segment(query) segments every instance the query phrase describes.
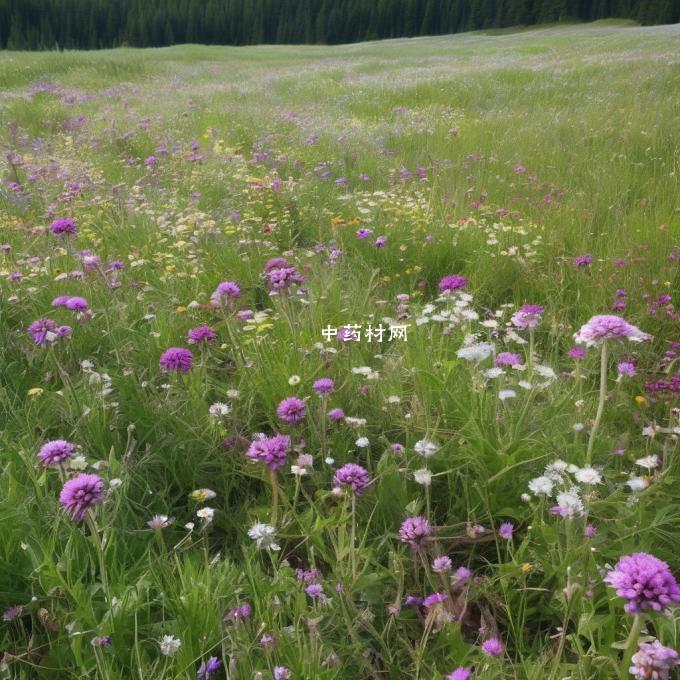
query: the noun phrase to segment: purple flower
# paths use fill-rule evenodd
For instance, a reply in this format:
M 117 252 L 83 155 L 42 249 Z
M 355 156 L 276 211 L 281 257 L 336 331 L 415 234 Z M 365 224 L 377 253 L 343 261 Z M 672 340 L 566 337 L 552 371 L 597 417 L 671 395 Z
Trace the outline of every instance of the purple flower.
M 83 311 L 88 309 L 88 303 L 85 298 L 76 296 L 77 297 L 69 297 L 64 304 L 65 307 L 70 310 Z
M 277 414 L 280 419 L 288 423 L 293 424 L 299 423 L 305 418 L 306 412 L 306 406 L 304 401 L 296 397 L 288 397 L 280 402 L 277 408 Z
M 523 330 L 536 328 L 540 324 L 544 310 L 544 309 L 541 305 L 528 304 L 523 306 L 516 312 L 512 315 L 511 320 L 512 324 L 516 327 Z
M 112 646 L 112 640 L 111 636 L 106 636 L 97 636 L 91 639 L 91 645 L 94 647 L 99 647 L 104 648 Z
M 65 234 L 74 235 L 77 233 L 77 229 L 75 221 L 69 218 L 64 218 L 60 219 L 56 219 L 51 223 L 50 230 L 52 234 L 60 236 Z
M 193 355 L 191 351 L 185 348 L 171 347 L 164 352 L 161 356 L 159 362 L 161 369 L 165 372 L 179 372 L 186 373 L 192 368 L 193 360 Z
M 460 666 L 451 673 L 446 677 L 446 680 L 469 680 L 472 674 L 472 669 Z
M 342 420 L 345 416 L 344 412 L 341 408 L 336 408 L 331 410 L 328 414 L 329 419 L 335 422 Z
M 211 296 L 211 301 L 214 306 L 220 306 L 224 299 L 235 299 L 240 297 L 240 287 L 234 282 L 226 281 L 218 284 L 216 289 Z
M 76 449 L 76 446 L 64 440 L 53 440 L 45 443 L 40 449 L 37 457 L 42 461 L 45 466 L 52 466 L 57 465 L 66 460 L 72 457 Z
M 370 479 L 367 470 L 361 466 L 353 463 L 348 463 L 336 471 L 333 482 L 337 487 L 347 486 L 351 488 L 354 494 L 358 496 L 364 493 L 370 484 Z
M 250 458 L 256 461 L 262 462 L 272 470 L 276 470 L 284 465 L 290 448 L 290 440 L 288 436 L 279 434 L 269 438 L 265 437 L 253 440 L 246 454 Z
M 657 639 L 650 643 L 644 643 L 640 644 L 638 651 L 633 655 L 631 660 L 633 665 L 629 669 L 630 674 L 646 680 L 668 680 L 669 676 L 669 671 L 680 665 L 680 659 L 677 651 L 671 648 L 663 646 Z
M 197 676 L 198 680 L 207 680 L 222 669 L 223 663 L 216 657 L 211 657 L 202 663 L 198 670 Z
M 279 268 L 285 268 L 290 266 L 288 262 L 285 258 L 279 257 L 269 259 L 265 265 L 264 270 L 265 273 L 269 273 L 271 270 Z
M 589 538 L 593 538 L 597 533 L 597 528 L 591 524 L 587 524 L 584 528 L 583 533 L 584 537 Z
M 2 620 L 6 622 L 10 622 L 15 620 L 21 615 L 22 611 L 22 606 L 12 606 L 5 609 L 2 616 Z
M 572 347 L 567 354 L 568 357 L 576 361 L 581 360 L 585 358 L 585 349 L 578 347 Z
M 615 588 L 618 595 L 628 601 L 623 609 L 630 613 L 637 613 L 646 610 L 660 611 L 664 608 L 680 602 L 680 588 L 667 563 L 647 553 L 640 552 L 621 557 L 614 568 L 602 579 Z
M 65 483 L 60 494 L 59 500 L 65 512 L 70 515 L 72 519 L 79 521 L 83 520 L 88 510 L 102 501 L 105 494 L 103 481 L 97 474 L 80 474 Z
M 495 363 L 496 367 L 521 365 L 523 361 L 522 357 L 518 354 L 509 352 L 500 352 L 496 358 Z
M 617 364 L 617 371 L 620 375 L 625 376 L 632 377 L 636 375 L 637 373 L 636 365 L 632 362 L 628 361 L 624 361 Z
M 473 574 L 470 570 L 465 567 L 460 567 L 454 572 L 454 576 L 456 580 L 456 583 L 460 583 L 466 581 Z
M 513 536 L 514 527 L 513 527 L 512 523 L 504 522 L 499 527 L 498 533 L 500 537 L 506 540 L 511 540 Z
M 585 324 L 581 328 L 574 336 L 577 343 L 584 344 L 588 346 L 597 345 L 607 340 L 622 340 L 627 339 L 636 342 L 641 342 L 650 338 L 650 336 L 644 333 L 639 329 L 622 318 L 614 315 L 596 315 Z
M 273 674 L 274 680 L 287 680 L 291 677 L 289 669 L 283 666 L 276 666 L 273 670 Z
M 502 642 L 499 638 L 492 637 L 482 643 L 482 650 L 485 655 L 492 657 L 500 657 L 504 651 L 504 647 Z
M 380 236 L 375 239 L 375 240 L 373 244 L 375 248 L 381 249 L 382 248 L 386 246 L 387 242 L 387 238 L 384 236 Z
M 443 593 L 436 592 L 426 597 L 423 601 L 423 606 L 429 609 L 430 608 L 447 600 L 447 594 Z
M 200 326 L 189 330 L 187 341 L 189 344 L 206 343 L 212 342 L 217 339 L 217 335 L 211 326 Z
M 399 530 L 399 536 L 401 541 L 408 544 L 414 548 L 420 547 L 432 533 L 432 529 L 430 523 L 426 518 L 419 516 L 410 517 L 403 521 Z
M 438 286 L 440 291 L 445 292 L 450 292 L 465 288 L 467 285 L 468 281 L 466 277 L 458 275 L 448 275 L 441 279 Z
M 67 301 L 69 300 L 69 296 L 63 295 L 65 296 L 59 296 L 53 299 L 51 305 L 52 306 L 54 307 L 65 306 Z
M 580 256 L 576 257 L 573 262 L 574 266 L 578 269 L 582 269 L 588 267 L 593 262 L 593 258 L 591 254 L 587 254 Z
M 43 318 L 35 321 L 28 327 L 28 331 L 31 335 L 35 343 L 39 345 L 45 345 L 55 341 L 58 336 L 57 332 L 58 326 L 53 320 L 47 318 Z
M 334 391 L 335 386 L 333 380 L 329 378 L 322 378 L 315 381 L 312 387 L 315 392 L 320 395 L 325 395 L 330 393 Z
M 298 273 L 295 267 L 283 267 L 270 269 L 266 274 L 266 279 L 270 290 L 274 292 L 283 291 L 287 289 L 294 283 L 301 283 L 304 281 L 304 277 Z
M 369 237 L 370 236 L 372 232 L 370 229 L 364 228 L 359 228 L 356 233 L 357 237 L 361 239 L 365 239 Z
M 452 567 L 451 559 L 447 556 L 442 556 L 435 558 L 432 564 L 432 568 L 435 573 L 445 573 L 450 571 Z

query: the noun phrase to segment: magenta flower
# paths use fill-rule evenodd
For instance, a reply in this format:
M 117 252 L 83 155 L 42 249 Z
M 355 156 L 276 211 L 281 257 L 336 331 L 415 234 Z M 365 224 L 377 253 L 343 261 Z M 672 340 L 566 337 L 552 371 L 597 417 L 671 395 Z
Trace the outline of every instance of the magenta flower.
M 250 458 L 254 460 L 265 464 L 272 470 L 276 470 L 284 465 L 290 448 L 290 439 L 287 435 L 278 434 L 272 437 L 264 437 L 253 440 L 246 454 Z
M 637 371 L 635 363 L 628 361 L 624 361 L 617 364 L 617 370 L 618 374 L 623 376 L 632 377 L 636 375 Z
M 521 365 L 523 361 L 522 357 L 518 354 L 509 352 L 500 352 L 495 359 L 495 363 L 496 367 Z
M 313 383 L 312 387 L 315 392 L 320 395 L 325 395 L 334 391 L 335 385 L 333 380 L 329 378 L 322 378 L 317 380 Z
M 574 336 L 577 343 L 589 346 L 598 345 L 607 340 L 623 340 L 627 339 L 634 342 L 641 342 L 651 338 L 634 325 L 630 324 L 621 317 L 613 315 L 596 315 L 585 324 L 581 328 Z
M 399 530 L 399 534 L 400 540 L 414 548 L 420 548 L 432 534 L 432 528 L 428 520 L 424 517 L 418 516 L 410 517 L 403 521 Z
M 447 556 L 441 556 L 434 559 L 432 565 L 432 570 L 436 573 L 445 573 L 449 572 L 452 568 L 452 563 L 451 559 Z
M 289 669 L 283 666 L 275 666 L 273 670 L 273 674 L 274 680 L 288 680 L 291 676 Z
M 280 419 L 288 423 L 293 424 L 299 423 L 305 418 L 306 412 L 306 406 L 304 401 L 296 397 L 288 397 L 280 402 L 277 408 L 277 414 Z
M 215 291 L 212 296 L 213 299 L 226 298 L 236 298 L 240 297 L 240 287 L 235 282 L 229 281 L 219 283 Z
M 52 234 L 60 236 L 65 234 L 68 235 L 75 236 L 77 232 L 76 224 L 74 220 L 69 218 L 63 218 L 61 219 L 57 219 L 53 221 L 50 227 Z
M 353 463 L 348 463 L 336 471 L 333 481 L 336 487 L 351 487 L 353 493 L 358 496 L 364 493 L 370 484 L 370 479 L 367 470 L 361 466 Z
M 446 680 L 468 680 L 472 675 L 472 669 L 460 666 L 451 673 L 446 677 Z
M 588 267 L 593 262 L 593 258 L 591 254 L 587 254 L 580 256 L 576 257 L 573 262 L 574 266 L 578 269 L 582 269 Z
M 69 336 L 72 329 L 68 326 L 59 326 L 52 320 L 48 318 L 43 318 L 37 320 L 28 326 L 28 331 L 35 343 L 41 346 L 49 344 L 54 342 L 61 337 Z
M 423 601 L 423 606 L 429 609 L 440 603 L 444 602 L 448 599 L 446 594 L 437 592 L 425 597 Z
M 568 357 L 576 361 L 584 360 L 585 356 L 585 349 L 578 347 L 572 347 L 567 354 Z
M 337 422 L 341 420 L 345 417 L 344 411 L 340 408 L 336 408 L 329 411 L 328 415 L 329 419 L 333 421 L 333 422 Z
M 515 327 L 523 330 L 536 328 L 540 324 L 544 310 L 543 306 L 532 304 L 528 304 L 523 306 L 511 316 L 511 322 Z
M 646 680 L 668 680 L 670 671 L 680 665 L 680 658 L 677 651 L 671 648 L 663 646 L 657 639 L 650 643 L 644 643 L 640 644 L 638 651 L 633 655 L 631 660 L 633 665 L 629 669 L 630 674 Z
M 200 326 L 189 330 L 187 341 L 190 344 L 207 343 L 215 341 L 217 339 L 217 335 L 211 326 Z
M 279 257 L 269 259 L 265 265 L 264 270 L 265 273 L 269 273 L 271 270 L 281 268 L 286 268 L 290 266 L 288 262 L 285 258 Z
M 76 296 L 77 297 L 69 297 L 64 304 L 65 307 L 70 310 L 80 311 L 84 311 L 88 309 L 88 303 L 85 298 Z
M 191 351 L 185 348 L 171 347 L 164 352 L 161 356 L 159 362 L 161 369 L 165 372 L 179 372 L 186 373 L 192 368 L 193 362 L 193 355 Z
M 69 300 L 69 296 L 65 295 L 61 296 L 59 296 L 53 299 L 50 305 L 54 307 L 65 306 L 67 301 Z
M 501 657 L 504 651 L 504 646 L 501 640 L 495 637 L 492 637 L 482 643 L 482 650 L 485 655 L 492 657 Z
M 512 523 L 504 522 L 499 527 L 498 533 L 500 537 L 506 540 L 511 540 L 513 536 L 514 527 L 513 527 Z
M 80 474 L 65 483 L 60 494 L 59 500 L 65 512 L 70 515 L 72 519 L 79 521 L 83 520 L 88 510 L 102 501 L 105 494 L 103 481 L 97 474 Z
M 448 275 L 441 279 L 438 285 L 440 291 L 445 292 L 450 292 L 466 288 L 468 281 L 466 277 L 458 275 Z
M 76 446 L 64 440 L 53 440 L 45 443 L 40 449 L 37 457 L 42 461 L 45 466 L 55 466 L 72 457 L 76 450 Z
M 628 601 L 623 608 L 630 613 L 637 613 L 648 610 L 660 611 L 664 608 L 680 602 L 680 588 L 667 563 L 647 553 L 640 552 L 621 557 L 614 568 L 602 579 L 615 588 L 618 595 Z
M 288 266 L 286 267 L 272 268 L 265 275 L 269 287 L 272 292 L 277 292 L 286 290 L 293 284 L 298 284 L 304 282 L 304 277 L 298 273 L 294 267 Z

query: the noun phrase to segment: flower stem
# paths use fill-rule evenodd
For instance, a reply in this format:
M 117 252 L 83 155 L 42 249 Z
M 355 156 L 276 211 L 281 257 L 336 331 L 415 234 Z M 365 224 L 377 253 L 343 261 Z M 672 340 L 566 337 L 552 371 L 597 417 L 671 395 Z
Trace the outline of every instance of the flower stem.
M 608 353 L 607 342 L 603 341 L 601 350 L 600 381 L 599 396 L 598 407 L 588 443 L 586 458 L 586 464 L 590 464 L 592 460 L 592 454 L 596 434 L 600 424 L 604 409 L 604 405 L 606 400 L 607 382 L 607 371 Z
M 97 554 L 99 564 L 100 574 L 106 600 L 110 604 L 111 600 L 110 596 L 104 552 L 104 548 L 95 519 L 91 511 L 88 511 L 85 517 L 87 525 L 88 525 Z
M 620 677 L 625 680 L 628 676 L 629 669 L 632 657 L 635 651 L 637 644 L 639 635 L 642 627 L 643 619 L 640 614 L 635 614 L 629 635 L 626 641 L 626 645 L 619 670 Z
M 351 564 L 352 582 L 356 581 L 356 507 L 356 497 L 354 493 L 351 493 L 351 537 L 350 550 Z
M 278 512 L 278 482 L 275 470 L 270 470 L 270 477 L 272 489 L 272 499 L 271 522 L 272 526 L 276 527 Z

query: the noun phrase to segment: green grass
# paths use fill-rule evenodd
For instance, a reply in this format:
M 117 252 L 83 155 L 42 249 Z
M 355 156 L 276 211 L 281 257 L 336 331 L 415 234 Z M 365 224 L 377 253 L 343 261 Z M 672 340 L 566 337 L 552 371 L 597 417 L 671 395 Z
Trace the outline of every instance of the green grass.
M 622 555 L 643 550 L 667 561 L 678 574 L 678 437 L 661 430 L 644 437 L 643 427 L 678 427 L 677 400 L 649 394 L 644 383 L 677 374 L 677 313 L 671 309 L 678 296 L 680 75 L 677 26 L 647 28 L 599 21 L 594 25 L 398 40 L 343 46 L 181 47 L 56 53 L 0 53 L 0 242 L 12 246 L 0 259 L 0 608 L 21 607 L 0 624 L 0 678 L 192 678 L 208 656 L 221 658 L 231 679 L 272 677 L 274 666 L 287 666 L 293 678 L 443 678 L 459 665 L 474 667 L 476 679 L 627 678 L 624 644 L 634 622 L 601 574 Z M 86 469 L 104 478 L 108 494 L 93 514 L 94 524 L 72 522 L 58 506 L 61 484 L 77 470 L 46 468 L 35 458 L 42 444 L 62 438 L 79 445 Z M 594 427 L 599 398 L 600 354 L 594 347 L 578 365 L 567 356 L 575 332 L 594 314 L 609 314 L 620 289 L 626 290 L 624 317 L 655 337 L 642 345 L 610 343 L 604 418 Z M 601 484 L 583 488 L 584 514 L 564 520 L 549 513 L 555 499 L 522 499 L 530 481 L 557 459 L 584 467 L 590 436 Z M 256 432 L 290 434 L 296 449 L 278 472 L 277 551 L 258 550 L 246 533 L 253 524 L 272 520 L 272 483 L 267 471 L 244 455 Z M 377 323 L 408 313 L 407 341 L 321 344 L 323 326 Z M 469 334 L 521 355 L 528 368 L 488 379 L 492 359 L 471 365 L 456 354 Z M 194 367 L 183 375 L 161 373 L 158 358 L 170 346 L 185 346 L 188 329 L 211 324 L 220 339 L 206 350 L 193 345 Z M 261 271 L 269 258 L 284 255 L 305 277 L 306 293 L 270 297 Z M 334 470 L 350 461 L 364 466 L 373 482 L 352 513 L 350 497 L 332 494 Z M 450 273 L 467 276 L 473 316 L 444 323 L 453 303 L 437 299 L 439 280 Z M 409 515 L 428 516 L 436 539 L 416 551 L 398 540 L 399 525 Z M 70 337 L 43 348 L 32 343 L 27 327 L 42 316 L 73 327 Z M 678 647 L 677 614 L 645 616 L 644 634 Z M 526 302 L 546 307 L 537 332 L 508 333 L 511 314 Z M 291 395 L 307 399 L 307 418 L 296 427 L 280 423 L 277 403 Z M 474 573 L 463 587 L 432 571 L 430 562 L 442 554 Z M 207 305 L 218 283 L 238 281 L 242 296 L 223 313 Z M 73 278 L 85 251 L 126 264 L 114 280 L 102 265 Z M 312 599 L 296 579 L 295 569 L 317 569 L 329 604 Z M 51 302 L 57 295 L 85 296 L 94 316 L 81 320 Z M 428 611 L 404 605 L 404 597 L 446 592 L 448 601 Z M 79 236 L 60 240 L 47 230 L 53 218 L 75 218 Z M 506 644 L 502 659 L 485 658 L 479 644 L 494 633 Z M 325 418 L 333 406 L 367 422 L 355 428 Z M 314 458 L 308 475 L 298 480 L 289 470 L 303 451 Z M 333 377 L 337 390 L 322 400 L 311 388 L 318 377 Z M 167 634 L 183 642 L 176 656 L 162 656 L 158 641 Z M 253 608 L 248 620 L 235 622 L 224 614 L 247 601 Z M 155 514 L 168 514 L 173 524 L 157 533 L 145 524 Z M 617 379 L 616 363 L 635 359 L 638 375 Z M 427 460 L 413 449 L 424 438 L 441 447 Z M 498 538 L 497 528 L 507 520 L 516 526 L 512 542 Z M 230 404 L 230 413 L 216 420 L 207 409 L 217 401 Z M 654 453 L 660 464 L 647 472 L 634 461 Z M 632 493 L 625 482 L 644 473 L 646 489 Z M 195 513 L 204 504 L 216 510 L 205 527 Z M 189 496 L 203 487 L 217 494 L 203 504 Z M 424 467 L 434 475 L 428 488 L 413 478 Z M 572 259 L 588 252 L 594 263 L 577 270 Z M 254 323 L 233 318 L 244 308 L 259 313 Z M 92 647 L 91 638 L 111 635 L 111 647 Z M 582 536 L 587 522 L 599 530 L 594 539 Z M 273 649 L 259 643 L 264 633 L 277 639 Z M 514 389 L 517 397 L 499 400 L 500 389 Z M 545 380 L 540 366 L 552 367 L 557 377 Z M 361 227 L 373 230 L 365 241 L 354 234 Z M 480 322 L 496 318 L 498 331 Z

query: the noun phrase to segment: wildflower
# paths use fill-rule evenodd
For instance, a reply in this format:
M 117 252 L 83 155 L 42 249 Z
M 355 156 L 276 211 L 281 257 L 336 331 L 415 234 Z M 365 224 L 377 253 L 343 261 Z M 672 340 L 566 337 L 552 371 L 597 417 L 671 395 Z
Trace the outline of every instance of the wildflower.
M 276 551 L 280 550 L 280 546 L 276 542 L 276 535 L 275 528 L 270 525 L 261 523 L 257 523 L 248 530 L 248 534 L 251 539 L 254 540 L 258 549 L 271 550 Z
M 446 680 L 469 680 L 472 675 L 472 669 L 460 666 L 447 676 L 446 675 Z
M 583 348 L 577 347 L 572 347 L 567 354 L 568 357 L 577 361 L 581 360 L 585 358 L 585 352 Z
M 635 461 L 638 466 L 651 470 L 655 469 L 659 464 L 659 458 L 656 454 L 652 454 L 638 459 Z
M 266 649 L 272 649 L 275 645 L 275 638 L 271 635 L 266 633 L 261 636 L 260 641 L 260 645 Z
M 581 483 L 589 485 L 596 485 L 602 483 L 602 478 L 600 473 L 592 467 L 585 467 L 577 470 L 574 475 L 576 480 Z
M 514 528 L 512 524 L 508 522 L 503 522 L 499 528 L 498 533 L 500 537 L 506 540 L 511 540 L 513 535 Z
M 440 291 L 445 292 L 451 292 L 465 288 L 467 285 L 468 281 L 466 277 L 457 275 L 448 275 L 441 279 L 438 286 Z
M 273 674 L 274 680 L 288 680 L 291 676 L 289 669 L 283 666 L 275 666 L 273 670 Z
M 199 668 L 197 676 L 198 680 L 207 680 L 222 669 L 223 663 L 216 657 L 210 657 L 208 660 L 203 662 Z
M 222 305 L 225 300 L 230 300 L 237 299 L 240 295 L 241 292 L 239 286 L 234 282 L 230 281 L 220 282 L 211 296 L 211 301 L 212 305 L 218 307 Z
M 429 440 L 424 439 L 419 441 L 414 445 L 414 449 L 417 453 L 425 458 L 428 458 L 432 456 L 438 451 L 439 447 L 436 443 Z
M 146 523 L 150 528 L 154 530 L 160 530 L 166 528 L 171 524 L 173 520 L 166 515 L 155 515 Z
M 636 375 L 637 371 L 635 363 L 627 361 L 617 363 L 617 372 L 622 376 L 632 377 Z
M 647 553 L 640 552 L 621 557 L 614 568 L 602 579 L 615 588 L 618 595 L 628 601 L 624 607 L 627 612 L 636 614 L 645 610 L 660 611 L 664 608 L 680 602 L 680 588 L 667 563 Z
M 448 599 L 445 593 L 436 592 L 424 598 L 423 602 L 423 606 L 429 609 L 436 605 L 446 601 Z
M 76 446 L 64 440 L 53 440 L 45 443 L 40 449 L 38 453 L 38 458 L 42 461 L 45 466 L 52 466 L 57 465 L 66 460 L 72 457 L 76 450 Z
M 204 523 L 206 525 L 213 521 L 214 515 L 215 510 L 213 508 L 205 506 L 207 507 L 200 508 L 196 513 L 197 517 L 199 517 Z
M 319 600 L 320 602 L 325 603 L 328 601 L 328 597 L 324 593 L 322 585 L 317 583 L 312 583 L 305 588 L 306 594 L 313 599 Z
M 447 556 L 441 556 L 434 559 L 432 565 L 432 570 L 436 573 L 445 573 L 449 572 L 452 568 L 452 564 L 451 559 Z
M 298 385 L 301 381 L 301 379 L 299 375 L 293 375 L 289 377 L 288 382 L 289 386 L 294 386 Z
M 335 422 L 342 420 L 345 416 L 344 412 L 341 408 L 336 408 L 331 410 L 328 414 L 329 419 Z
M 74 311 L 84 311 L 88 310 L 88 303 L 86 299 L 82 297 L 76 296 L 74 297 L 70 297 L 65 301 L 64 306 L 68 309 Z
M 275 470 L 285 465 L 286 460 L 290 447 L 290 439 L 287 435 L 278 434 L 269 438 L 263 437 L 253 440 L 246 454 L 249 458 L 263 463 L 268 466 L 271 470 Z
M 497 355 L 495 362 L 496 367 L 509 366 L 513 366 L 520 365 L 524 362 L 521 356 L 515 353 L 507 352 L 502 352 Z
M 585 255 L 579 256 L 574 259 L 573 263 L 576 268 L 579 269 L 587 268 L 593 261 L 593 257 L 589 253 Z
M 426 518 L 419 516 L 410 517 L 403 521 L 399 530 L 399 534 L 400 540 L 414 548 L 420 547 L 432 534 L 432 529 L 430 523 Z
M 80 474 L 65 483 L 60 494 L 59 500 L 65 512 L 71 516 L 74 520 L 79 521 L 83 520 L 88 510 L 102 501 L 104 497 L 104 482 L 97 474 Z
M 15 620 L 21 616 L 22 612 L 22 606 L 12 606 L 5 609 L 2 616 L 2 620 L 6 622 L 10 622 Z
M 430 470 L 426 468 L 422 468 L 413 472 L 414 480 L 417 484 L 424 486 L 430 486 L 432 478 L 432 474 Z
M 160 650 L 163 655 L 170 657 L 175 655 L 182 645 L 181 640 L 171 635 L 164 635 L 159 642 Z
M 207 343 L 215 341 L 217 339 L 217 335 L 213 329 L 209 326 L 200 326 L 189 330 L 187 340 L 189 344 Z
M 246 602 L 234 608 L 230 609 L 224 618 L 235 622 L 248 619 L 250 617 L 252 609 L 250 604 Z
M 266 280 L 271 292 L 277 293 L 286 290 L 293 284 L 298 284 L 304 282 L 304 277 L 300 275 L 294 267 L 289 266 L 287 267 L 273 268 L 266 273 Z
M 370 443 L 370 440 L 366 437 L 360 437 L 355 441 L 355 445 L 360 448 L 365 448 L 369 447 Z
M 595 527 L 591 524 L 587 524 L 584 528 L 583 533 L 584 537 L 589 538 L 593 538 L 597 533 L 597 528 Z
M 507 389 L 503 390 L 500 390 L 498 394 L 499 399 L 502 401 L 513 398 L 516 398 L 517 395 L 515 391 L 511 389 Z
M 552 494 L 554 484 L 552 479 L 547 476 L 540 476 L 531 480 L 528 485 L 530 490 L 536 495 L 544 495 L 550 497 Z
M 335 473 L 333 481 L 337 487 L 350 487 L 353 493 L 358 496 L 364 493 L 366 489 L 370 486 L 370 479 L 367 470 L 359 465 L 352 463 L 348 463 L 342 467 Z
M 492 657 L 501 657 L 504 651 L 504 647 L 502 641 L 497 638 L 493 637 L 488 639 L 482 643 L 482 650 L 485 655 Z
M 578 488 L 573 488 L 573 489 L 559 493 L 556 498 L 558 504 L 551 510 L 556 514 L 564 518 L 571 518 L 582 515 L 584 511 L 584 506 L 579 494 Z
M 528 304 L 523 306 L 511 316 L 511 322 L 515 327 L 523 330 L 536 328 L 540 324 L 544 310 L 543 306 L 532 304 Z
M 112 640 L 111 636 L 96 636 L 90 640 L 91 644 L 94 647 L 104 648 L 112 646 Z
M 54 342 L 61 337 L 70 335 L 72 329 L 68 326 L 59 326 L 52 320 L 48 318 L 43 318 L 37 320 L 28 326 L 28 331 L 35 343 L 41 346 L 49 344 Z
M 280 402 L 277 408 L 277 414 L 282 421 L 293 424 L 298 423 L 303 420 L 306 414 L 306 406 L 304 401 L 296 397 L 288 397 Z
M 227 415 L 231 412 L 231 408 L 227 403 L 217 402 L 212 404 L 209 408 L 209 413 L 211 417 L 218 418 L 223 417 Z
M 581 328 L 574 336 L 577 343 L 589 346 L 598 345 L 607 340 L 622 340 L 627 339 L 634 342 L 641 342 L 649 339 L 651 337 L 644 333 L 634 325 L 630 324 L 621 317 L 613 315 L 596 315 L 585 324 Z
M 194 500 L 200 502 L 204 502 L 211 499 L 215 498 L 217 494 L 213 490 L 205 488 L 201 488 L 193 491 L 189 496 Z
M 322 378 L 317 380 L 313 383 L 312 388 L 316 393 L 320 395 L 324 395 L 329 394 L 334 391 L 335 386 L 333 380 L 329 378 Z
M 74 220 L 69 218 L 64 218 L 60 219 L 57 219 L 52 222 L 50 228 L 51 233 L 58 236 L 66 235 L 75 236 L 77 232 L 76 224 Z
M 159 361 L 161 369 L 165 372 L 179 372 L 186 373 L 191 369 L 193 362 L 193 355 L 191 351 L 185 348 L 171 347 L 162 354 Z
M 677 651 L 671 648 L 663 646 L 657 639 L 650 643 L 641 643 L 637 651 L 632 657 L 631 661 L 633 665 L 629 669 L 630 674 L 646 680 L 668 680 L 670 671 L 680 665 L 680 658 Z

